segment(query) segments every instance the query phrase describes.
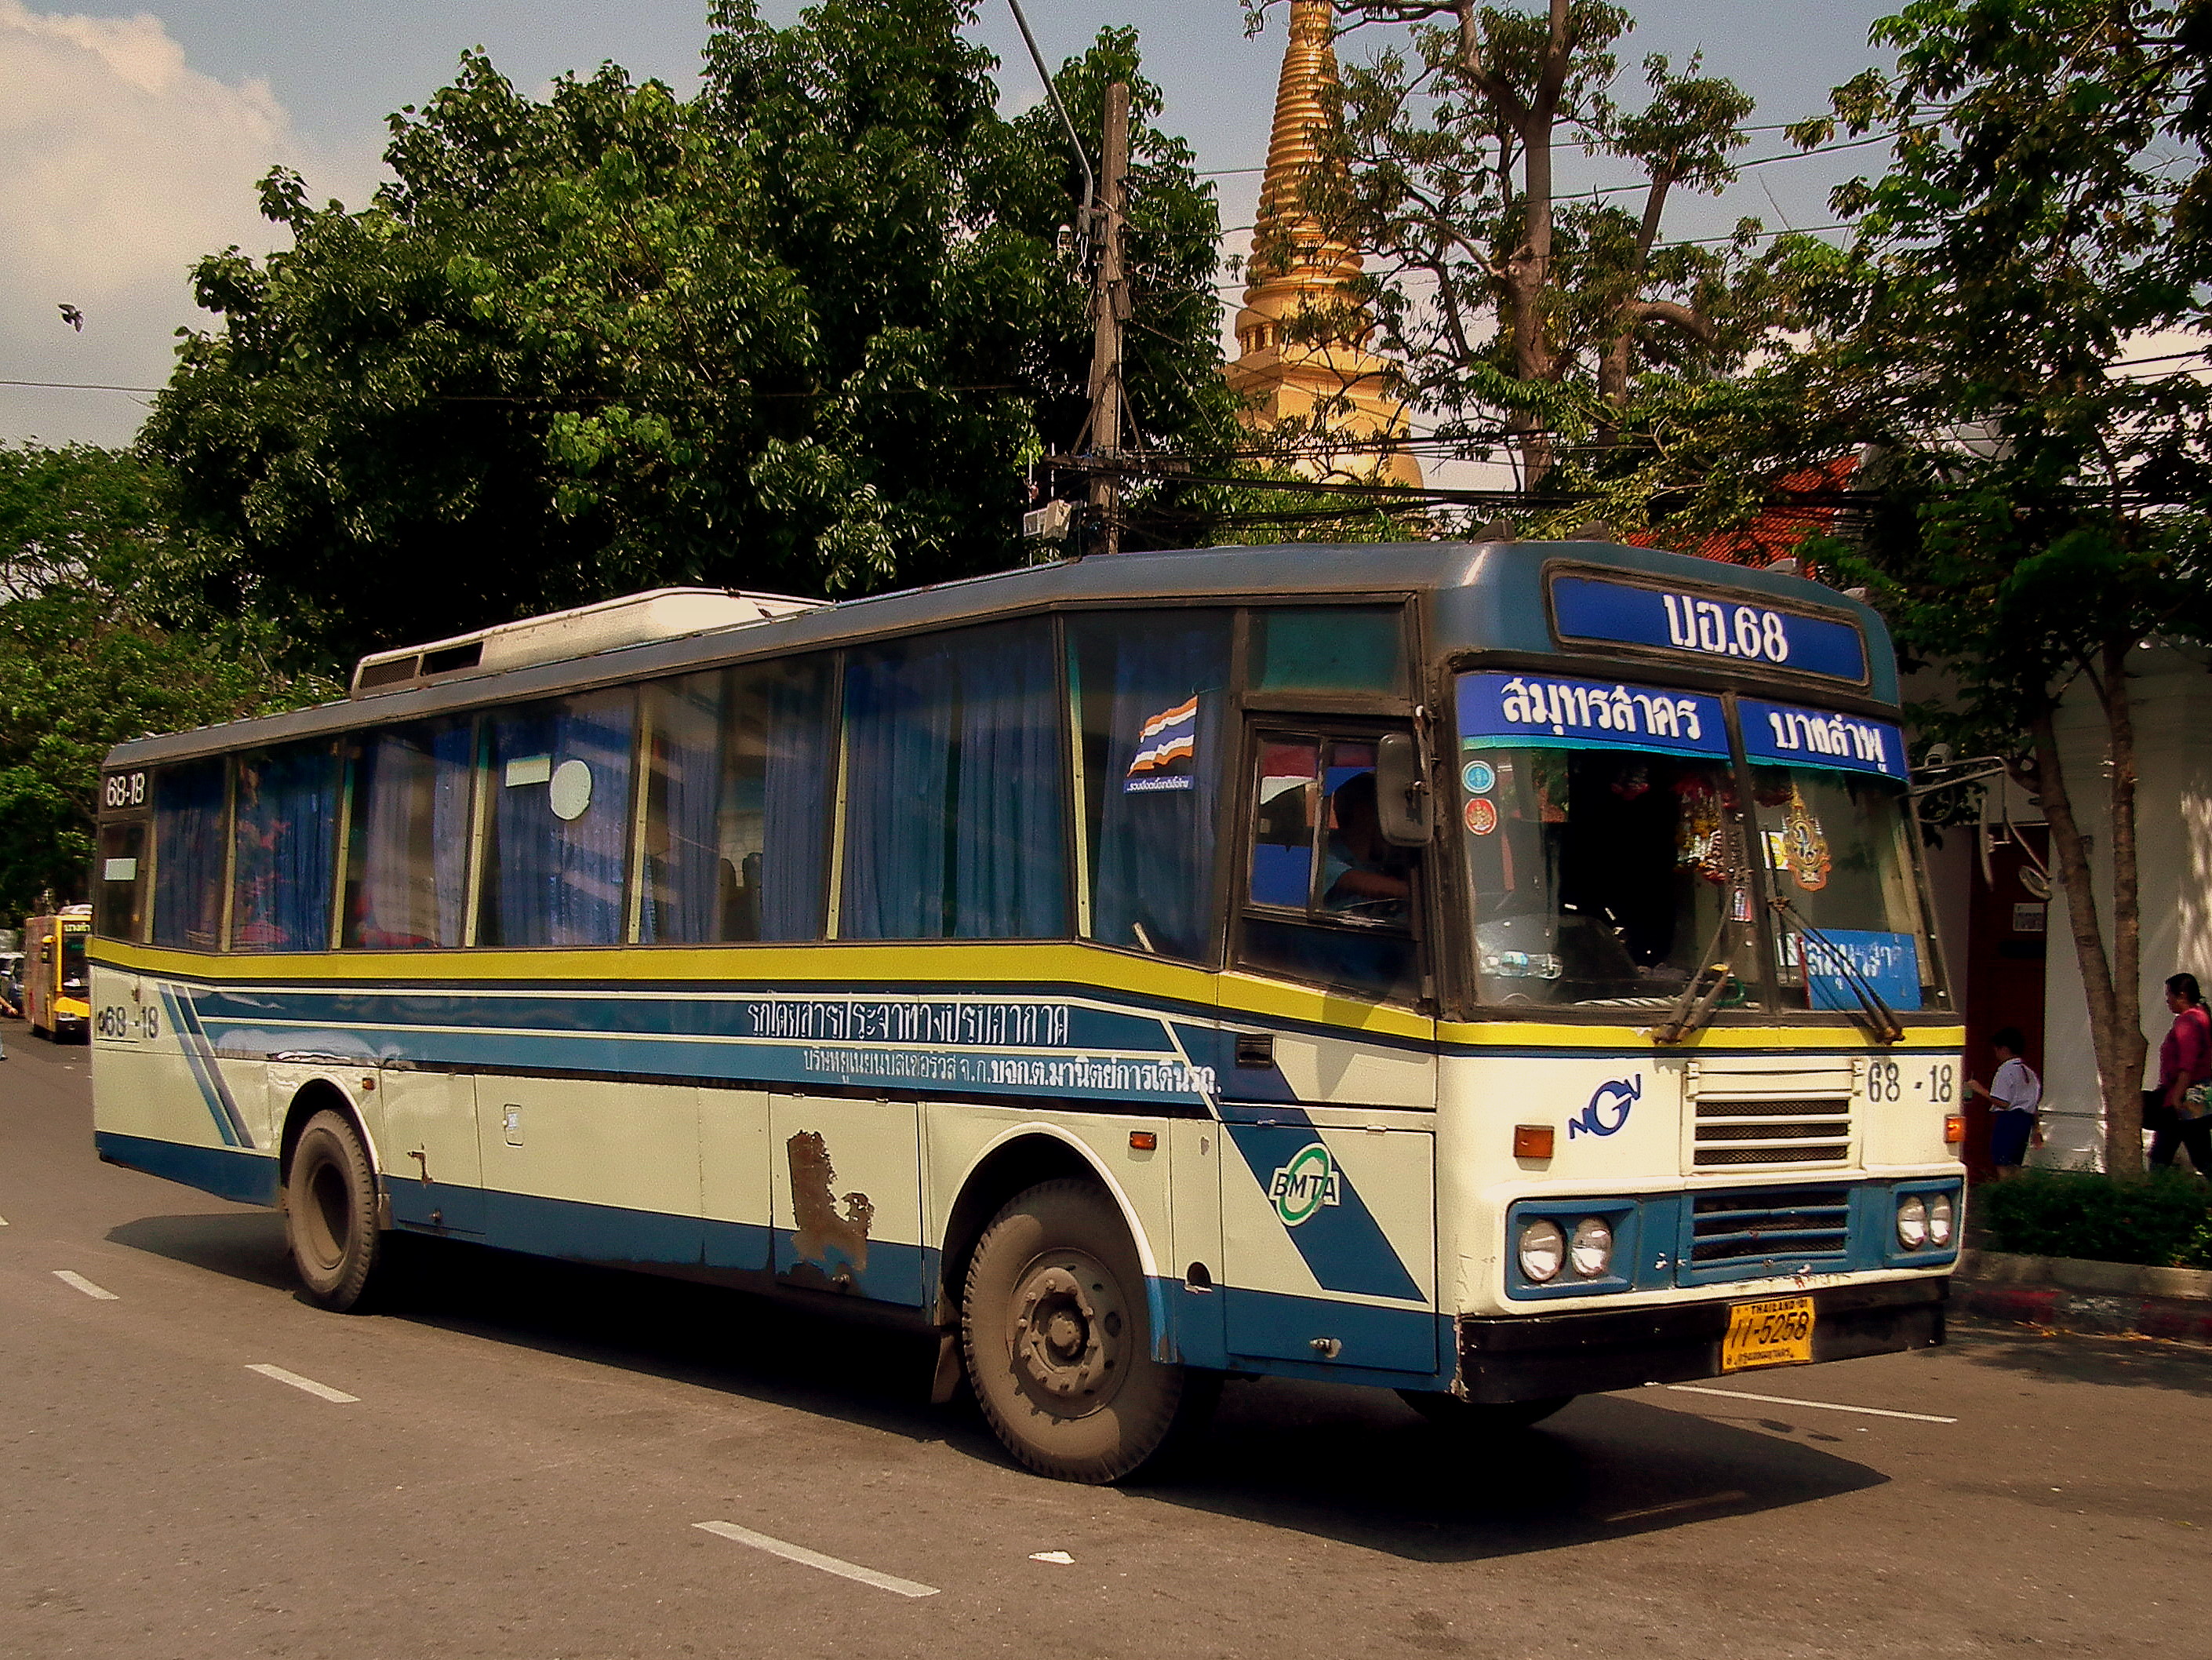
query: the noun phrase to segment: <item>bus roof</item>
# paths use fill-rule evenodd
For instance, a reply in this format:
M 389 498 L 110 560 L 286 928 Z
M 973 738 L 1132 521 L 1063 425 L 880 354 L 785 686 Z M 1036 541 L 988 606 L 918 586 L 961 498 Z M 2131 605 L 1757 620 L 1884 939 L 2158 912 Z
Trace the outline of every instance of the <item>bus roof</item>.
M 1864 686 L 1836 689 L 1838 700 L 1893 705 L 1898 684 L 1886 629 L 1872 609 L 1838 592 L 1798 576 L 1661 550 L 1595 542 L 1429 542 L 1371 544 L 1302 544 L 1116 554 L 1024 568 L 823 605 L 786 617 L 432 685 L 125 743 L 110 753 L 107 765 L 137 765 L 307 738 L 605 684 L 992 618 L 1056 605 L 1173 600 L 1262 601 L 1284 598 L 1432 596 L 1432 643 L 1443 653 L 1479 650 L 1556 654 L 1544 587 L 1546 568 L 1559 562 L 1614 569 L 1707 591 L 1732 590 L 1785 605 L 1838 614 L 1864 631 L 1869 674 Z M 1648 678 L 1655 671 L 1641 663 L 1621 672 Z

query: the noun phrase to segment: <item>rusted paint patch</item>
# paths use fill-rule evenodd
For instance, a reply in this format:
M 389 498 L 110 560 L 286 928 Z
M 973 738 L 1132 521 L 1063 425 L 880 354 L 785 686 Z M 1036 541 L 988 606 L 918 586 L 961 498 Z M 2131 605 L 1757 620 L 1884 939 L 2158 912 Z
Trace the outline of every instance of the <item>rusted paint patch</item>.
M 840 1259 L 854 1276 L 866 1272 L 868 1235 L 875 1209 L 866 1194 L 855 1192 L 843 1195 L 842 1214 L 834 1191 L 836 1171 L 821 1134 L 802 1130 L 790 1136 L 787 1144 L 796 1229 L 793 1244 L 799 1258 L 829 1268 Z

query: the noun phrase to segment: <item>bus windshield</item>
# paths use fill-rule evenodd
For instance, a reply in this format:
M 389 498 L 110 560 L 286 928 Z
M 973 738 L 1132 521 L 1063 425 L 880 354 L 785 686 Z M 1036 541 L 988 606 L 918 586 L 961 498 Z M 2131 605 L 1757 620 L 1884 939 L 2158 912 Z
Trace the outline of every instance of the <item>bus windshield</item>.
M 1479 993 L 1486 1004 L 1650 1007 L 1670 1005 L 1724 937 L 1723 921 L 1746 924 L 1761 909 L 1783 1007 L 1850 1012 L 1870 988 L 1893 1009 L 1917 1010 L 1942 1003 L 1915 879 L 1900 736 L 1894 726 L 1746 701 L 1743 714 L 1750 771 L 1738 775 L 1722 700 L 1709 695 L 1535 676 L 1470 673 L 1459 676 L 1460 794 Z M 1742 940 L 1720 1007 L 1760 1007 L 1762 973 Z
M 1735 781 L 1727 761 L 1613 750 L 1532 747 L 1465 757 L 1462 777 L 1479 977 L 1485 1002 L 1662 1006 L 1680 994 L 1741 887 L 1731 880 L 1723 816 L 1735 806 Z M 1740 985 L 1728 1001 L 1743 1006 Z
M 1849 980 L 1856 978 L 1896 1009 L 1942 1006 L 1934 952 L 1929 948 L 1910 849 L 1911 821 L 1904 785 L 1897 781 L 1815 766 L 1753 766 L 1751 775 L 1754 815 L 1771 896 L 1768 927 L 1785 1006 L 1849 1010 L 1856 1001 Z
M 88 933 L 84 927 L 66 928 L 63 933 L 60 987 L 63 993 L 81 997 L 86 994 L 88 986 L 86 962 Z

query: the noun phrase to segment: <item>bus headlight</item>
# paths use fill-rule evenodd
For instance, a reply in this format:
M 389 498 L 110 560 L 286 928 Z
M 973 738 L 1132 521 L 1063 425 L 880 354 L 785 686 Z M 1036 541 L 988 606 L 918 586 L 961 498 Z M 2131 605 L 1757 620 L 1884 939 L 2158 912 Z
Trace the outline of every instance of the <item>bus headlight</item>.
M 1900 1244 L 1906 1250 L 1917 1250 L 1928 1242 L 1929 1236 L 1929 1207 L 1923 1196 L 1916 1194 L 1906 1195 L 1899 1201 L 1896 1213 L 1896 1235 Z
M 1955 1219 L 1955 1206 L 1952 1195 L 1947 1192 L 1939 1192 L 1929 1196 L 1927 1206 L 1929 1239 L 1938 1247 L 1947 1247 L 1953 1240 Z
M 1614 1242 L 1611 1228 L 1603 1219 L 1590 1216 L 1579 1221 L 1573 1231 L 1570 1248 L 1570 1258 L 1575 1273 L 1583 1279 L 1595 1279 L 1609 1272 Z
M 1539 1284 L 1552 1281 L 1560 1272 L 1566 1256 L 1566 1240 L 1559 1226 L 1553 1220 L 1539 1218 L 1522 1225 L 1518 1240 L 1518 1259 L 1522 1271 L 1529 1280 Z

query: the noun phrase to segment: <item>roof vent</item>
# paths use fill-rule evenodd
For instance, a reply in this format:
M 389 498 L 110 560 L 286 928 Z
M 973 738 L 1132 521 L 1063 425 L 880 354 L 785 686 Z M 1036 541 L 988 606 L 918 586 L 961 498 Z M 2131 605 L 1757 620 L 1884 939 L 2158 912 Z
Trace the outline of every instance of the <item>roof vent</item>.
M 671 588 L 653 590 L 422 644 L 370 654 L 358 660 L 350 691 L 356 697 L 585 656 L 635 645 L 755 624 L 817 608 L 823 602 L 799 598 L 708 588 Z

